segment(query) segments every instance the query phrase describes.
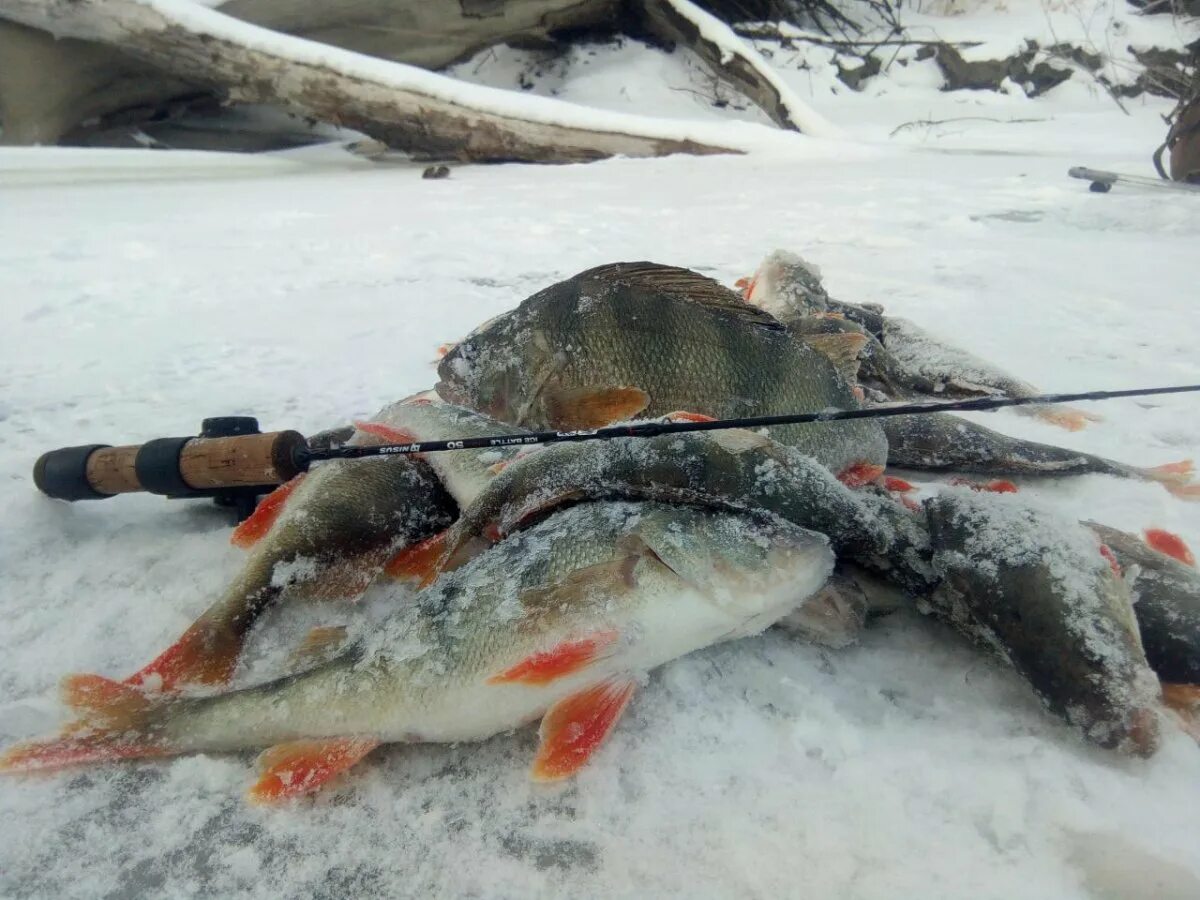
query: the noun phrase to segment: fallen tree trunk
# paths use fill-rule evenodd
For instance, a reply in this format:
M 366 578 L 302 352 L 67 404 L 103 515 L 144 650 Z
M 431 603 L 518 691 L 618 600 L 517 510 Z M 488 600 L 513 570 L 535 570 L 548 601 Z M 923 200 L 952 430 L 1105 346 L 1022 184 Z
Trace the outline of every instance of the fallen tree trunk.
M 780 127 L 820 137 L 840 137 L 841 131 L 816 113 L 793 92 L 773 69 L 725 23 L 688 0 L 640 0 L 647 27 L 662 39 L 691 49 L 720 78 L 728 83 L 759 107 Z
M 309 116 L 360 130 L 391 146 L 420 157 L 488 161 L 572 162 L 615 156 L 658 156 L 673 153 L 708 154 L 742 151 L 741 145 L 720 138 L 721 129 L 591 110 L 568 103 L 461 83 L 411 66 L 388 62 L 254 26 L 185 0 L 0 0 L 0 16 L 56 35 L 112 45 L 185 81 L 213 86 L 224 91 L 231 100 L 279 105 Z

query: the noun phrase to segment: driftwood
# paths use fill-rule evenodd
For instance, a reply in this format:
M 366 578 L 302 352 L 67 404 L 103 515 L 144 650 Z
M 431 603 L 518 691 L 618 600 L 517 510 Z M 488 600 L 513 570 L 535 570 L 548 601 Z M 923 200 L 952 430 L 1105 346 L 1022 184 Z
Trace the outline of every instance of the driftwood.
M 349 50 L 432 69 L 444 67 L 501 42 L 548 43 L 550 34 L 561 28 L 582 29 L 602 27 L 613 20 L 620 0 L 317 0 L 229 0 L 221 5 L 221 11 L 238 19 Z M 58 40 L 49 32 L 2 20 L 5 12 L 0 8 L 0 120 L 4 130 L 0 143 L 51 143 L 64 138 L 76 141 L 111 125 L 148 119 L 183 101 L 210 93 L 206 85 L 184 82 L 114 46 L 83 40 Z
M 360 130 L 391 146 L 420 156 L 475 160 L 555 162 L 590 160 L 615 155 L 644 156 L 738 152 L 738 147 L 721 141 L 696 141 L 676 127 L 653 119 L 597 112 L 566 103 L 463 84 L 423 70 L 368 57 L 248 25 L 215 10 L 176 0 L 0 0 L 0 16 L 61 36 L 107 43 L 184 81 L 217 87 L 235 101 L 273 104 Z
M 585 115 L 578 106 L 530 115 L 511 104 L 424 83 L 396 70 L 389 74 L 364 60 L 318 59 L 315 51 L 257 36 L 250 46 L 240 22 L 252 22 L 277 31 L 387 59 L 436 69 L 499 42 L 550 43 L 550 35 L 564 28 L 640 26 L 665 42 L 689 48 L 720 79 L 745 94 L 784 129 L 832 137 L 839 132 L 797 98 L 770 67 L 725 24 L 687 0 L 353 0 L 332 4 L 307 0 L 231 0 L 210 14 L 175 0 L 0 0 L 0 118 L 5 143 L 53 142 L 67 135 L 138 121 L 205 97 L 280 105 L 311 118 L 356 128 L 395 148 L 421 156 L 484 160 L 569 161 L 624 155 L 727 152 L 738 149 L 713 129 L 702 140 L 662 123 L 610 114 Z M 201 34 L 189 35 L 199 21 Z

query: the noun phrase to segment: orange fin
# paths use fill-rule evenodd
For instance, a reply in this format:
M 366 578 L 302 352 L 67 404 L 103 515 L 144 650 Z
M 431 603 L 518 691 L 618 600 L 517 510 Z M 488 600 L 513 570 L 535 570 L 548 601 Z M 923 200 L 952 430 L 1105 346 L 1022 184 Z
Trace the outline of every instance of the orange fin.
M 332 658 L 347 640 L 347 627 L 340 626 L 318 626 L 311 629 L 300 644 L 292 652 L 289 657 L 289 665 L 294 668 L 315 666 Z
M 13 746 L 0 755 L 0 772 L 24 772 L 56 769 L 80 764 L 125 759 L 155 757 L 171 755 L 171 751 L 163 745 L 141 739 L 123 740 L 104 735 L 91 735 L 83 737 L 66 737 L 50 740 L 25 742 Z
M 1164 487 L 1174 496 L 1180 499 L 1188 501 L 1200 501 L 1200 484 L 1183 484 L 1164 482 Z
M 948 482 L 954 486 L 964 486 L 976 491 L 998 493 L 1015 493 L 1019 492 L 1017 485 L 1010 480 L 994 480 L 986 482 L 977 482 L 963 478 L 953 478 Z
M 574 673 L 593 663 L 601 655 L 602 651 L 616 641 L 618 634 L 614 630 L 597 633 L 581 639 L 565 641 L 546 651 L 534 653 L 508 669 L 487 679 L 488 684 L 519 683 L 541 685 L 547 684 L 557 679 Z
M 67 675 L 60 684 L 61 700 L 90 725 L 107 728 L 127 728 L 138 719 L 152 703 L 144 692 L 133 686 L 98 675 L 88 674 Z
M 884 467 L 866 462 L 858 462 L 850 465 L 837 475 L 837 479 L 850 488 L 862 487 L 875 481 L 884 473 Z
M 608 680 L 560 700 L 548 710 L 541 723 L 539 734 L 541 741 L 530 775 L 537 781 L 552 781 L 568 777 L 584 765 L 612 730 L 631 698 L 636 684 L 628 677 Z
M 1155 550 L 1173 558 L 1186 565 L 1194 567 L 1196 563 L 1195 556 L 1179 535 L 1162 529 L 1145 529 L 1144 534 L 1145 543 Z
M 353 426 L 360 431 L 382 439 L 389 444 L 405 444 L 418 442 L 416 436 L 409 430 L 398 428 L 383 423 L 355 421 Z
M 1151 480 L 1169 483 L 1183 484 L 1189 481 L 1194 471 L 1194 464 L 1191 458 L 1147 468 L 1141 471 Z
M 257 762 L 262 777 L 248 790 L 248 797 L 252 802 L 269 803 L 284 800 L 315 790 L 359 761 L 382 742 L 374 738 L 334 738 L 332 739 L 302 740 L 276 745 L 263 752 Z
M 663 418 L 669 422 L 707 422 L 716 421 L 715 417 L 700 413 L 678 410 L 667 414 Z
M 915 490 L 915 486 L 904 479 L 892 476 L 884 476 L 884 488 L 890 492 L 899 493 L 907 493 Z
M 289 497 L 301 483 L 307 474 L 301 473 L 277 488 L 260 501 L 252 514 L 235 528 L 231 535 L 230 541 L 233 545 L 244 549 L 252 546 L 267 534 L 282 512 Z
M 1077 431 L 1085 429 L 1089 423 L 1104 421 L 1102 416 L 1065 406 L 1047 406 L 1045 407 L 1031 407 L 1031 414 L 1045 422 L 1070 431 Z
M 0 756 L 0 771 L 29 771 L 58 768 L 83 763 L 119 759 L 169 755 L 171 751 L 164 744 L 137 733 L 153 701 L 136 688 L 97 675 L 83 674 L 67 676 L 61 684 L 62 700 L 79 715 L 79 720 L 66 726 L 59 738 L 16 744 Z
M 187 684 L 220 685 L 227 684 L 232 678 L 243 648 L 243 641 L 235 632 L 214 628 L 207 619 L 202 618 L 187 629 L 181 637 L 146 666 L 125 680 L 125 685 L 152 688 L 166 692 L 172 692 Z
M 650 396 L 638 387 L 611 387 L 607 388 L 586 388 L 566 391 L 548 392 L 546 399 L 548 417 L 552 426 L 565 429 L 583 429 L 604 427 L 614 422 L 631 418 L 646 408 L 650 402 Z
M 384 572 L 391 577 L 403 580 L 417 580 L 422 588 L 435 581 L 441 571 L 441 565 L 446 548 L 449 533 L 449 529 L 401 549 L 384 565 Z

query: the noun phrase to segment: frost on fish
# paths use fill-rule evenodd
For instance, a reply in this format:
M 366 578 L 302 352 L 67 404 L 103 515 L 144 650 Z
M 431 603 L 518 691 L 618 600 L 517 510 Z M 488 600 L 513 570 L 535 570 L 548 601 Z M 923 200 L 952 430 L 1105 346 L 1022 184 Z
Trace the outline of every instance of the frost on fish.
M 509 534 L 568 504 L 597 499 L 653 500 L 736 510 L 766 511 L 788 522 L 826 534 L 839 556 L 884 574 L 909 590 L 926 590 L 932 582 L 926 559 L 927 536 L 919 519 L 887 495 L 868 489 L 850 490 L 815 460 L 759 434 L 739 429 L 712 433 L 554 445 L 513 463 L 495 479 L 450 529 L 444 543 L 440 566 L 453 569 L 502 535 Z
M 1028 680 L 1047 708 L 1062 716 L 1096 744 L 1142 755 L 1154 753 L 1158 740 L 1156 715 L 1158 681 L 1146 663 L 1127 585 L 1115 574 L 1093 532 L 1011 495 L 982 494 L 962 489 L 951 489 L 925 501 L 933 547 L 933 566 L 944 581 L 935 598 L 935 607 L 966 635 L 994 649 Z
M 445 742 L 479 740 L 544 716 L 534 778 L 547 779 L 569 776 L 602 744 L 644 672 L 695 649 L 760 632 L 813 594 L 829 577 L 834 557 L 824 536 L 779 521 L 655 504 L 608 503 L 574 506 L 505 541 L 417 597 L 335 657 L 308 670 L 253 687 L 206 696 L 155 696 L 97 676 L 71 676 L 65 698 L 81 716 L 56 739 L 17 745 L 0 757 L 0 768 L 21 771 L 125 758 L 270 747 L 260 760 L 262 776 L 251 792 L 252 800 L 275 801 L 318 787 L 384 742 Z
M 233 541 L 249 551 L 248 558 L 226 591 L 172 645 L 127 680 L 132 684 L 170 691 L 192 684 L 225 684 L 231 680 L 250 632 L 269 607 L 297 598 L 342 599 L 359 596 L 398 549 L 446 526 L 454 504 L 425 465 L 401 457 L 371 460 L 333 460 L 279 488 L 233 535 Z

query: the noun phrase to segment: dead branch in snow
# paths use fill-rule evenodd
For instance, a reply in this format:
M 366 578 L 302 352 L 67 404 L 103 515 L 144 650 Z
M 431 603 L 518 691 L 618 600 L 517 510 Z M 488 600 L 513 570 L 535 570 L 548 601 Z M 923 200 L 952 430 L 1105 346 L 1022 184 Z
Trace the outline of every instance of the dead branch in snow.
M 754 49 L 745 44 L 730 27 L 688 0 L 640 0 L 648 29 L 665 40 L 689 48 L 722 80 L 730 84 L 764 111 L 779 127 L 819 136 L 834 136 L 841 133 L 807 106 L 770 67 Z

